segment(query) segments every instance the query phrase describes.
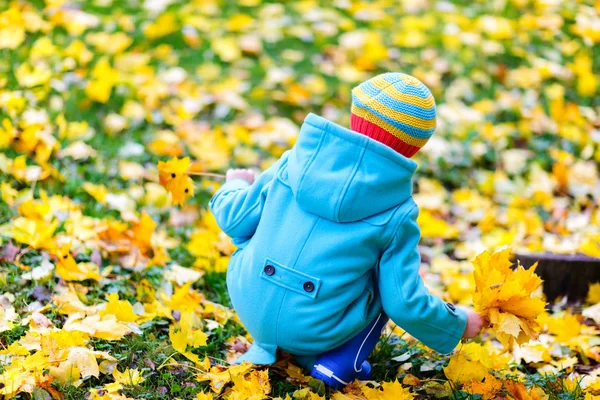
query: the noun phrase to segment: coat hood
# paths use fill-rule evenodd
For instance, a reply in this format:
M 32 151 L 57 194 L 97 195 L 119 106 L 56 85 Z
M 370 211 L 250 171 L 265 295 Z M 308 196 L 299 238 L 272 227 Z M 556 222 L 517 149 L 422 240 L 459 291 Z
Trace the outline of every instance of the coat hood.
M 297 203 L 304 210 L 336 222 L 354 222 L 378 214 L 402 203 L 412 195 L 412 178 L 417 166 L 415 162 L 407 158 L 378 142 L 311 113 L 306 117 L 295 145 L 290 152 L 287 164 L 288 181 Z

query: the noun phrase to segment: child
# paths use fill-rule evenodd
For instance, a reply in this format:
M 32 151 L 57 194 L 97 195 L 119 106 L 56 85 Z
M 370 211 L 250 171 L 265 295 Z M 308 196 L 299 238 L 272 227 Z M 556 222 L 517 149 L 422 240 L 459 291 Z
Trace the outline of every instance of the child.
M 226 182 L 211 199 L 210 206 L 219 225 L 239 249 L 232 255 L 227 274 L 227 282 L 232 304 L 254 341 L 252 348 L 237 361 L 249 361 L 255 364 L 275 363 L 277 348 L 291 353 L 312 375 L 337 388 L 357 379 L 368 379 L 371 368 L 366 359 L 374 348 L 388 318 L 426 345 L 442 353 L 450 353 L 462 337 L 475 337 L 484 323 L 477 313 L 459 309 L 428 293 L 419 274 L 420 256 L 417 247 L 421 234 L 417 221 L 418 209 L 412 197 L 412 178 L 417 165 L 410 158 L 425 144 L 435 129 L 436 117 L 435 102 L 429 90 L 417 78 L 401 73 L 385 73 L 365 82 L 352 90 L 351 131 L 312 113 L 306 117 L 296 144 L 254 182 L 254 174 L 248 170 L 229 170 Z

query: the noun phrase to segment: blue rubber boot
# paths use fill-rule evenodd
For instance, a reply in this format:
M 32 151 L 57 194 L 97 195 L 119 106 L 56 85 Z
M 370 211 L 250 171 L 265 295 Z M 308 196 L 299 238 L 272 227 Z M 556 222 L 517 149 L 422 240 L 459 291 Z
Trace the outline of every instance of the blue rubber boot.
M 357 335 L 344 344 L 321 355 L 317 360 L 310 375 L 320 380 L 333 388 L 340 389 L 356 379 L 365 380 L 369 378 L 371 373 L 371 365 L 365 360 L 376 346 L 382 331 L 389 318 L 382 313 L 362 331 Z

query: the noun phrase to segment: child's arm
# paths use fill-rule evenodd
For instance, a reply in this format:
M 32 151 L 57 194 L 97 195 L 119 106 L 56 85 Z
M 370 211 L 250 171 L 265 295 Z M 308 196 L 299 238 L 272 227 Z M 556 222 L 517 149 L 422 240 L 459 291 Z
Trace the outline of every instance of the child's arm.
M 429 347 L 441 353 L 447 353 L 451 352 L 463 336 L 467 323 L 467 312 L 446 303 L 436 296 L 430 294 L 419 275 L 420 257 L 417 246 L 420 239 L 420 230 L 416 221 L 418 214 L 418 209 L 415 204 L 412 209 L 400 224 L 390 245 L 381 258 L 379 268 L 378 283 L 383 306 L 386 313 L 396 324 Z
M 228 172 L 227 181 L 214 195 L 210 201 L 209 206 L 216 219 L 219 226 L 226 234 L 232 238 L 246 238 L 253 235 L 258 225 L 262 213 L 268 190 L 275 176 L 283 158 L 263 172 L 253 184 L 244 179 L 244 174 L 234 173 Z

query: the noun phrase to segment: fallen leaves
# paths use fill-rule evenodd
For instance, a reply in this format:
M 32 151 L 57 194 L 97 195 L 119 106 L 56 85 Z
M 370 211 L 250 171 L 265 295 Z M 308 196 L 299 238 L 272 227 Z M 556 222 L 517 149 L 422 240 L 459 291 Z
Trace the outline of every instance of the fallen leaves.
M 198 205 L 220 186 L 212 178 L 192 182 L 189 175 L 235 167 L 264 169 L 295 143 L 303 117 L 311 110 L 343 125 L 347 119 L 350 87 L 380 72 L 402 69 L 424 81 L 436 96 L 439 127 L 415 160 L 420 164 L 414 196 L 419 208 L 425 281 L 443 299 L 469 305 L 473 299 L 492 324 L 476 345 L 467 342 L 448 360 L 391 334 L 390 344 L 409 347 L 389 362 L 403 364 L 386 372 L 392 382 L 355 383 L 330 397 L 340 400 L 373 398 L 456 397 L 461 390 L 484 397 L 544 398 L 543 391 L 578 397 L 573 382 L 580 380 L 588 400 L 600 393 L 597 379 L 600 348 L 598 337 L 599 283 L 592 286 L 582 310 L 554 310 L 537 316 L 544 305 L 533 294 L 538 281 L 533 273 L 507 268 L 504 256 L 484 255 L 476 261 L 476 275 L 468 262 L 485 250 L 511 246 L 516 251 L 600 255 L 598 196 L 598 58 L 593 46 L 600 42 L 598 3 L 505 1 L 500 13 L 493 3 L 337 1 L 266 2 L 261 0 L 240 0 L 237 7 L 219 7 L 216 1 L 166 1 L 133 2 L 124 14 L 107 2 L 12 2 L 0 11 L 0 70 L 10 72 L 0 77 L 0 350 L 0 396 L 60 397 L 64 387 L 90 399 L 126 399 L 125 394 L 158 384 L 157 395 L 201 399 L 271 397 L 285 378 L 286 399 L 324 399 L 306 374 L 291 363 L 268 381 L 264 370 L 213 364 L 232 361 L 249 345 L 232 310 L 214 301 L 224 295 L 224 274 L 235 247 L 210 216 L 192 204 L 178 214 L 169 207 L 183 204 L 196 193 Z M 116 366 L 125 346 L 142 342 L 169 359 L 158 374 L 147 373 L 139 360 Z M 555 385 L 532 387 L 526 378 L 537 371 L 536 378 L 569 375 L 574 379 L 557 378 Z M 160 380 L 163 373 L 175 376 L 182 392 L 171 394 Z M 209 378 L 211 389 L 185 386 L 195 373 Z M 493 348 L 501 340 L 506 351 Z M 421 366 L 416 357 L 428 358 Z

